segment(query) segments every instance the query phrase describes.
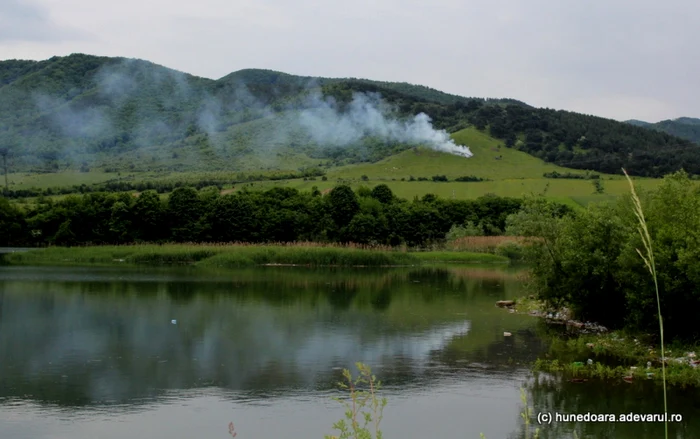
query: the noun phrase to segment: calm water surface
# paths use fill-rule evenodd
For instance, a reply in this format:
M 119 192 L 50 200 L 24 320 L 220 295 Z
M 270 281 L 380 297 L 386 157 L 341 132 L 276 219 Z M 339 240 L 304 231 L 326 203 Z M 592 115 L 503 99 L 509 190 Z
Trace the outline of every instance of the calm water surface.
M 373 270 L 318 270 L 296 267 L 273 267 L 214 273 L 183 269 L 0 267 L 0 438 L 227 438 L 227 423 L 234 421 L 240 438 L 322 438 L 344 411 L 334 400 L 342 370 L 357 361 L 368 363 L 385 384 L 384 394 L 389 400 L 383 423 L 386 438 L 478 438 L 481 431 L 489 438 L 523 438 L 521 387 L 534 404 L 533 410 L 569 413 L 659 413 L 662 409 L 659 388 L 651 383 L 574 384 L 529 373 L 528 365 L 547 349 L 538 337 L 539 324 L 535 318 L 510 314 L 493 306 L 496 300 L 521 296 L 521 281 L 514 270 L 458 267 Z M 642 438 L 660 437 L 661 424 L 556 424 L 543 428 L 540 438 L 570 438 L 575 427 L 579 437 Z M 674 438 L 700 438 L 700 399 L 696 390 L 671 392 L 671 412 L 684 414 L 684 422 L 673 427 Z

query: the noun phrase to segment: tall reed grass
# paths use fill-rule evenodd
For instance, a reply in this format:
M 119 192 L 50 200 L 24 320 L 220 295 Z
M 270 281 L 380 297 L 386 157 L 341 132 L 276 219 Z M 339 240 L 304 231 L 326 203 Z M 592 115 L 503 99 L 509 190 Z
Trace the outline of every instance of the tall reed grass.
M 520 245 L 526 245 L 532 242 L 535 238 L 516 236 L 465 236 L 453 240 L 445 244 L 446 249 L 454 251 L 463 251 L 483 253 L 490 253 L 495 254 L 498 248 L 508 243 L 514 243 Z
M 408 265 L 420 262 L 418 258 L 405 251 L 385 248 L 355 245 L 327 245 L 315 243 L 302 243 L 279 245 L 253 245 L 245 243 L 220 243 L 216 244 L 140 244 L 117 246 L 99 246 L 66 248 L 54 247 L 10 255 L 7 258 L 10 263 L 75 265 L 88 264 L 116 265 L 121 264 L 171 265 L 182 264 L 192 264 L 210 267 L 233 267 L 272 264 L 286 264 L 324 266 L 363 266 Z
M 430 262 L 451 262 L 474 263 L 508 263 L 509 259 L 506 257 L 489 253 L 457 251 L 429 251 L 423 252 L 408 253 L 421 261 Z
M 668 413 L 666 383 L 666 369 L 665 365 L 666 359 L 665 353 L 663 323 L 661 309 L 659 289 L 651 237 L 647 225 L 640 199 L 637 194 L 633 182 L 623 167 L 623 171 L 629 183 L 634 207 L 633 209 L 639 223 L 638 230 L 644 246 L 644 253 L 640 249 L 636 249 L 638 253 L 644 262 L 653 279 L 655 288 L 656 295 L 660 337 L 662 364 L 663 396 L 664 400 L 664 413 Z M 665 433 L 665 438 L 668 439 L 668 422 L 666 419 L 664 423 Z
M 225 268 L 246 266 L 279 264 L 284 265 L 334 266 L 383 266 L 414 265 L 424 262 L 471 262 L 476 263 L 507 262 L 507 258 L 485 253 L 453 252 L 410 252 L 404 247 L 393 247 L 376 245 L 305 242 L 262 244 L 237 243 L 132 244 L 116 246 L 52 247 L 8 255 L 6 259 L 8 263 L 29 264 L 81 265 L 89 264 L 108 265 L 131 264 L 170 265 L 184 264 Z
M 380 250 L 366 250 L 348 247 L 325 247 L 303 246 L 299 247 L 279 246 L 243 246 L 231 251 L 222 252 L 203 261 L 200 265 L 204 266 L 225 268 L 252 265 L 286 264 L 293 265 L 330 266 L 376 266 L 411 265 L 420 261 L 411 254 L 403 252 Z

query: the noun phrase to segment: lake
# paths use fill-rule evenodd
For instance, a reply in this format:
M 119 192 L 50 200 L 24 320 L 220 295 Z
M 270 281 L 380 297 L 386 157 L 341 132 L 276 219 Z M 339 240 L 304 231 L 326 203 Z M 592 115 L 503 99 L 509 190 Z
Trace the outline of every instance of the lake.
M 653 383 L 571 383 L 558 378 L 530 373 L 530 364 L 548 350 L 541 338 L 542 323 L 531 316 L 512 314 L 493 305 L 497 300 L 517 298 L 523 294 L 522 273 L 514 269 L 461 266 L 381 269 L 314 269 L 303 267 L 265 267 L 222 272 L 207 272 L 191 268 L 104 268 L 0 266 L 0 439 L 82 438 L 228 438 L 228 422 L 234 422 L 239 438 L 322 438 L 343 415 L 343 407 L 331 398 L 345 395 L 337 389 L 344 369 L 359 361 L 368 364 L 383 383 L 382 395 L 389 398 L 382 423 L 385 438 L 479 438 L 482 431 L 488 439 L 526 437 L 522 419 L 521 388 L 536 414 L 541 411 L 567 413 L 662 413 L 661 387 Z M 571 438 L 575 428 L 579 437 L 655 438 L 663 436 L 662 423 L 559 423 L 544 426 L 539 438 Z M 675 438 L 700 438 L 700 398 L 697 389 L 669 391 L 669 412 L 683 415 L 683 422 L 671 426 Z

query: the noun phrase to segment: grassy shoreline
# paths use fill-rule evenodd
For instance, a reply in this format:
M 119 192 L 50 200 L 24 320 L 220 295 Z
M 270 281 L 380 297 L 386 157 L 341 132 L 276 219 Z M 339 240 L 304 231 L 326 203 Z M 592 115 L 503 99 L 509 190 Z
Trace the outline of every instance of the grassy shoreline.
M 662 367 L 665 367 L 665 377 L 666 385 L 684 388 L 689 387 L 700 388 L 700 368 L 697 361 L 695 346 L 676 345 L 670 350 L 665 351 L 668 356 L 664 359 L 660 354 L 659 345 L 647 336 L 627 334 L 620 332 L 612 332 L 605 334 L 583 334 L 567 339 L 553 338 L 547 358 L 538 359 L 532 368 L 536 372 L 562 374 L 571 381 L 578 382 L 593 379 L 611 381 L 624 381 L 628 383 L 645 380 L 656 381 L 660 386 L 664 380 Z
M 549 312 L 545 310 L 543 302 L 529 297 L 523 297 L 515 301 L 515 312 L 523 314 L 528 314 L 545 320 L 561 328 L 567 327 L 568 332 L 556 332 L 548 335 L 549 352 L 542 358 L 537 359 L 533 365 L 533 371 L 560 375 L 573 382 L 580 382 L 589 380 L 622 381 L 629 383 L 645 380 L 655 381 L 661 384 L 663 380 L 662 365 L 666 370 L 666 384 L 671 386 L 700 388 L 700 363 L 697 356 L 700 351 L 700 346 L 676 343 L 667 346 L 666 359 L 661 353 L 658 339 L 651 334 L 631 333 L 620 331 L 589 332 L 592 324 L 584 324 L 568 318 L 566 309 Z M 563 316 L 550 318 L 551 314 Z
M 6 254 L 4 258 L 5 263 L 12 265 L 95 265 L 108 266 L 131 265 L 191 265 L 208 268 L 231 268 L 247 266 L 264 265 L 346 266 L 407 266 L 435 262 L 488 263 L 509 263 L 508 259 L 501 256 L 483 253 L 430 251 L 424 252 L 411 252 L 381 247 L 325 245 L 314 243 L 308 243 L 261 245 L 235 244 L 144 244 L 115 246 L 53 247 L 31 250 L 26 252 Z

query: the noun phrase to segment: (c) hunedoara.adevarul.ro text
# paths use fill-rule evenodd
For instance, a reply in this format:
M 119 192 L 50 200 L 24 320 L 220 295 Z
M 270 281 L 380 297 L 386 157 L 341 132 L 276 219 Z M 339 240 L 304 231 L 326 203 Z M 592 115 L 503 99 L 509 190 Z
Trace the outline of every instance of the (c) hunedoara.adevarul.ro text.
M 683 418 L 681 414 L 658 413 L 650 414 L 627 413 L 621 414 L 613 414 L 609 413 L 605 414 L 591 413 L 580 414 L 551 412 L 540 412 L 537 416 L 537 421 L 540 425 L 544 424 L 572 422 L 681 422 Z

